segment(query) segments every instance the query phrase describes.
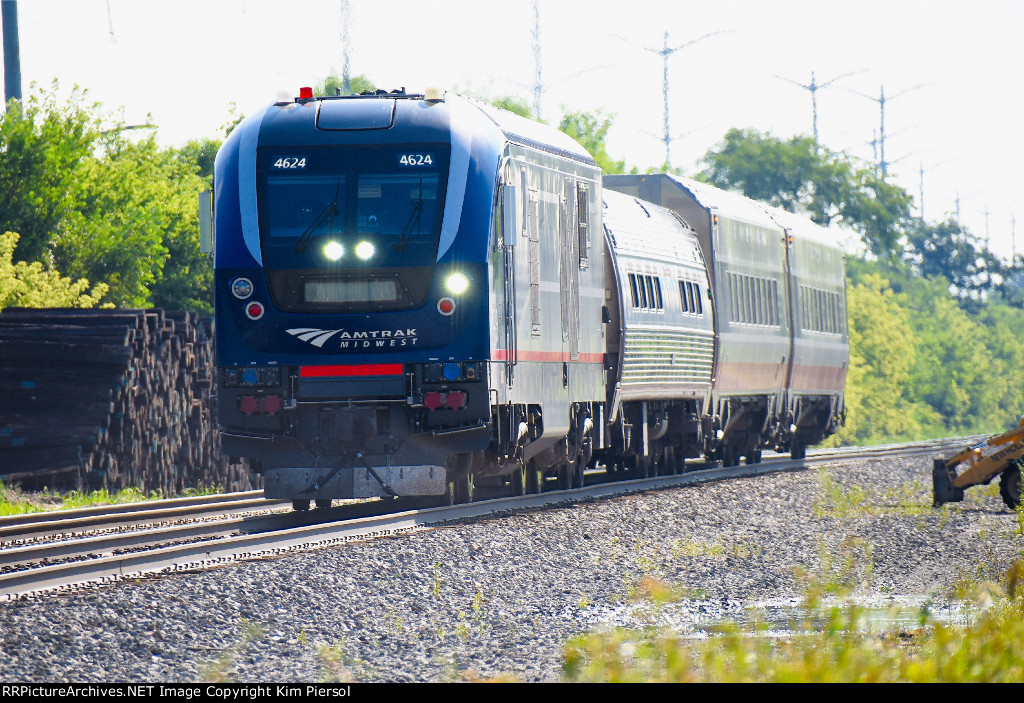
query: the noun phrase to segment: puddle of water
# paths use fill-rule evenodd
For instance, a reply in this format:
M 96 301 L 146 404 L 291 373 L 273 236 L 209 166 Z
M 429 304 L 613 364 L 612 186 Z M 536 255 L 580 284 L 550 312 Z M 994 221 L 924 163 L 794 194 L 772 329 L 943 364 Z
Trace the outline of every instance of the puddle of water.
M 829 613 L 834 607 L 848 612 L 851 605 L 857 608 L 857 630 L 863 632 L 895 632 L 920 628 L 924 624 L 941 624 L 966 625 L 978 611 L 958 604 L 935 604 L 925 596 L 874 596 L 845 599 L 824 599 L 814 613 L 810 613 L 800 598 L 785 598 L 751 601 L 734 600 L 714 601 L 689 600 L 657 605 L 646 603 L 627 603 L 616 606 L 592 606 L 585 609 L 567 608 L 560 615 L 575 620 L 586 629 L 664 627 L 683 635 L 703 638 L 724 624 L 732 624 L 766 636 L 785 637 L 827 623 Z

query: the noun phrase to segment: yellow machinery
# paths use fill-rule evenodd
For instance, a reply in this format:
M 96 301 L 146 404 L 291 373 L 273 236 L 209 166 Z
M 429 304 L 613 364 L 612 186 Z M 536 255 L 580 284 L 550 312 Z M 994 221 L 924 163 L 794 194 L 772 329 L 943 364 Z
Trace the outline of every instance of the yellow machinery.
M 1021 504 L 1021 470 L 1024 463 L 1024 415 L 1014 428 L 1004 433 L 992 437 L 979 444 L 966 448 L 950 458 L 935 458 L 933 472 L 934 506 L 937 507 L 945 503 L 963 501 L 964 489 L 972 486 L 989 483 L 997 474 L 1001 474 L 1000 493 L 1005 504 L 1013 510 Z M 957 467 L 966 462 L 968 467 L 958 475 Z

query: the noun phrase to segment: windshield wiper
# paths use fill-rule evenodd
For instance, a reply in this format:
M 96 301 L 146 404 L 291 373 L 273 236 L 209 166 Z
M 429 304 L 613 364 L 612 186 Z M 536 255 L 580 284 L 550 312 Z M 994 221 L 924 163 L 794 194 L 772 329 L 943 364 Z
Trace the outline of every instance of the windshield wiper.
M 329 221 L 329 225 L 326 231 L 333 231 L 335 218 L 338 211 L 337 204 L 340 187 L 340 179 L 337 180 L 334 199 L 325 206 L 311 225 L 304 231 L 295 244 L 294 251 L 299 254 L 303 253 L 308 249 L 311 242 L 317 235 L 315 231 Z
M 416 234 L 421 234 L 421 217 L 425 201 L 422 195 L 422 176 L 420 176 L 420 181 L 417 199 L 414 202 L 414 206 L 404 227 L 398 242 L 394 246 L 395 252 L 403 252 L 408 241 L 415 227 Z

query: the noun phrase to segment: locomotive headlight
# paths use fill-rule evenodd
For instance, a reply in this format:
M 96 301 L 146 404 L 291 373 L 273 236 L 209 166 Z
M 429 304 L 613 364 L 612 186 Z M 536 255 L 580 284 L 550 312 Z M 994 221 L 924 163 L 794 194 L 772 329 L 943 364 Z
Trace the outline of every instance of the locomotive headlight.
M 457 295 L 465 292 L 469 286 L 469 279 L 465 274 L 459 273 L 453 273 L 446 279 L 446 286 L 450 292 Z
M 325 257 L 332 261 L 338 261 L 344 254 L 344 248 L 342 244 L 336 241 L 331 241 L 326 244 L 323 249 L 323 253 Z
M 367 241 L 362 241 L 357 244 L 355 252 L 358 257 L 363 260 L 367 260 L 373 256 L 375 252 L 375 248 L 373 244 Z
M 231 290 L 233 295 L 240 300 L 244 300 L 248 298 L 252 295 L 254 288 L 251 280 L 247 278 L 241 277 L 233 280 L 231 284 Z

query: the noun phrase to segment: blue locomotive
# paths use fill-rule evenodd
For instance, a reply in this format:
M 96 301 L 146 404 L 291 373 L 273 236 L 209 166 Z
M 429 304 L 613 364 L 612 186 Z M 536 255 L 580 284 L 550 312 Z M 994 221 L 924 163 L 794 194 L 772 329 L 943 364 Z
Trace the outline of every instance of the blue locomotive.
M 579 144 L 555 129 L 453 94 L 391 92 L 320 99 L 304 88 L 298 98 L 270 106 L 239 124 L 218 154 L 214 185 L 218 419 L 225 453 L 247 459 L 270 497 L 291 499 L 297 510 L 352 496 L 437 496 L 446 501 L 469 501 L 481 486 L 519 493 L 540 491 L 548 478 L 563 488 L 582 485 L 584 468 L 597 463 L 635 475 L 679 470 L 687 457 L 758 461 L 762 448 L 791 450 L 794 456 L 833 431 L 842 414 L 842 389 L 848 355 L 842 254 L 814 224 L 699 184 L 667 176 L 606 177 Z

